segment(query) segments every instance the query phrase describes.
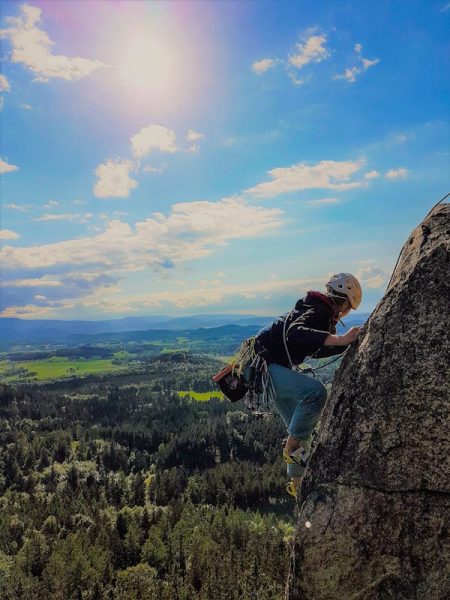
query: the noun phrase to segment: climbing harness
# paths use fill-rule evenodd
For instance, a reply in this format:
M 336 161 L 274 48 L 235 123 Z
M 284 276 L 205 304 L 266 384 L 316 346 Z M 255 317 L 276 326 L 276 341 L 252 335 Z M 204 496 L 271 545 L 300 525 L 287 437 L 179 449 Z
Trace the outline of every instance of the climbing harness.
M 291 369 L 304 374 L 311 373 L 315 379 L 315 372 L 332 364 L 343 357 L 347 353 L 350 346 L 341 354 L 324 364 L 314 367 L 309 366 L 307 367 L 302 367 L 298 365 L 294 365 L 291 358 L 288 348 L 287 341 L 287 336 L 291 327 L 295 325 L 296 321 L 292 322 L 286 332 L 287 321 L 293 312 L 292 310 L 287 316 L 284 322 L 283 327 L 283 339 L 285 350 Z M 344 326 L 344 324 L 339 318 L 339 322 Z M 314 358 L 314 355 L 311 356 Z

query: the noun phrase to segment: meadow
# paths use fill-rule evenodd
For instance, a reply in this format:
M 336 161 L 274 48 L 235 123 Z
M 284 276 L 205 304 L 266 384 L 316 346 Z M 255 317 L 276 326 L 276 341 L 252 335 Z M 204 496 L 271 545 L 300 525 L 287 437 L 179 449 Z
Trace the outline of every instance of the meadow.
M 218 398 L 223 399 L 224 397 L 223 393 L 219 391 L 198 392 L 191 390 L 187 391 L 178 391 L 178 395 L 182 398 L 186 398 L 191 397 L 191 398 L 200 402 L 206 402 L 213 398 Z
M 28 379 L 32 378 L 38 381 L 69 377 L 118 371 L 125 368 L 121 365 L 113 364 L 112 359 L 70 359 L 56 356 L 48 359 L 28 361 L 12 361 L 6 360 L 0 361 L 0 380 L 11 382 L 23 379 L 24 378 Z

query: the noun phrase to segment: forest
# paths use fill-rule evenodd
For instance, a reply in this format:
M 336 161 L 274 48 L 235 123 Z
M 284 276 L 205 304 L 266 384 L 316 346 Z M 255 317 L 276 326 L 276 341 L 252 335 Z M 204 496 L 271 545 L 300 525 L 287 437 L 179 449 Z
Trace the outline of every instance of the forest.
M 198 400 L 195 393 L 212 390 L 211 376 L 224 363 L 210 356 L 176 352 L 149 358 L 137 371 L 105 373 L 44 382 L 0 383 L 0 597 L 7 599 L 65 599 L 282 600 L 294 523 L 295 501 L 284 492 L 286 477 L 281 451 L 285 430 L 280 418 L 267 410 L 249 411 L 243 402 L 232 404 L 212 391 L 207 402 Z M 325 369 L 325 380 L 331 380 L 334 365 Z M 180 390 L 192 390 L 192 394 L 178 394 Z

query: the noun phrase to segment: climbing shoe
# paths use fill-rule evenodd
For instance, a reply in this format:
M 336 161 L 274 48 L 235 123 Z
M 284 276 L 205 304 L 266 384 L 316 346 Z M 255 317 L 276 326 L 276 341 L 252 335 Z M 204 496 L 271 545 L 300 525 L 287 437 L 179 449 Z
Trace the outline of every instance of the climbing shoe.
M 284 448 L 283 453 L 283 458 L 287 464 L 296 464 L 306 468 L 306 466 L 310 456 L 310 453 L 303 448 L 300 447 L 288 453 Z
M 286 489 L 287 493 L 295 498 L 296 498 L 297 494 L 297 488 L 292 480 L 288 482 L 285 489 Z

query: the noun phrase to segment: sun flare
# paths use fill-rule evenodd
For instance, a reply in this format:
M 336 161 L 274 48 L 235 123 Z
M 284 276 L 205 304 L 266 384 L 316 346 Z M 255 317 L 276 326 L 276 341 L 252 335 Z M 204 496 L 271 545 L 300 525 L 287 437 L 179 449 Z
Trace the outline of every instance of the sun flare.
M 164 96 L 171 91 L 175 83 L 175 70 L 174 49 L 166 42 L 152 35 L 139 34 L 125 46 L 118 65 L 120 76 L 124 84 L 144 93 L 156 93 L 160 96 Z

